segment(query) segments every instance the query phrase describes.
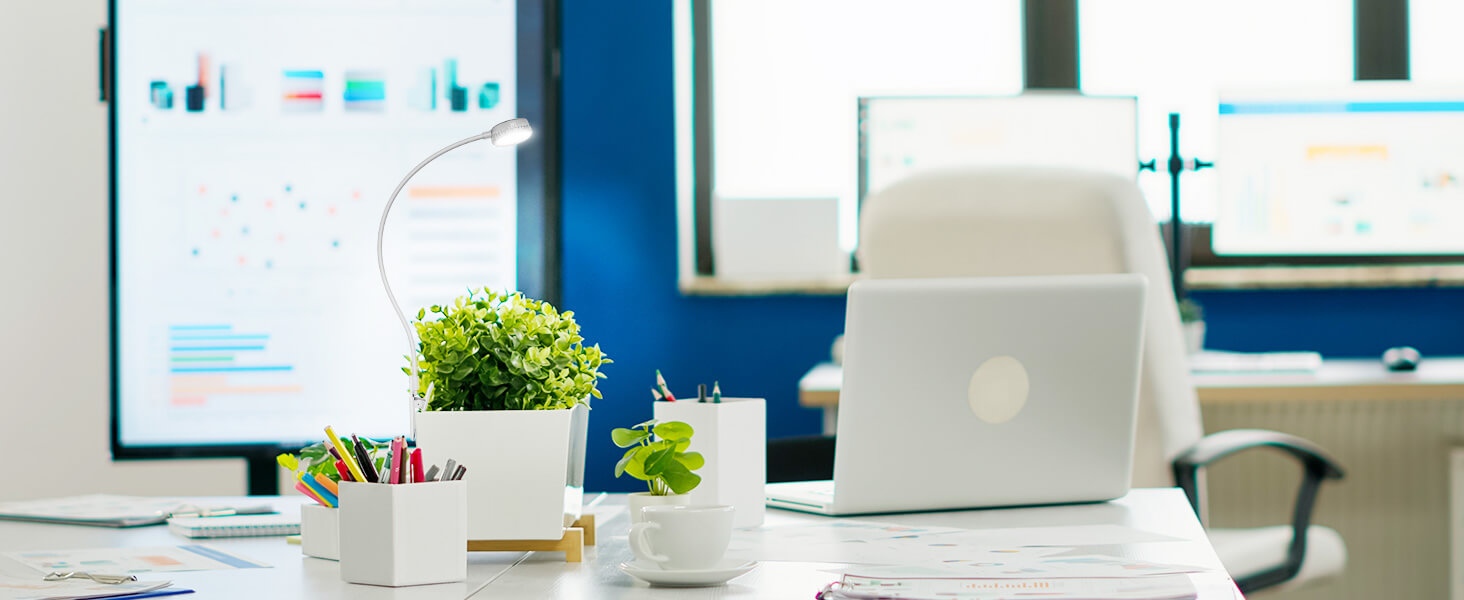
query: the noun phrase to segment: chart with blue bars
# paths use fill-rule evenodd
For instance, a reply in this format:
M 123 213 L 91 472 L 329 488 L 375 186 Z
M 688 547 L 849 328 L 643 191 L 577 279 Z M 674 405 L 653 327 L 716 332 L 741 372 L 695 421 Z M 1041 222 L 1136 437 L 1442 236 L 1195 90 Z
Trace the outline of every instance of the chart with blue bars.
M 237 329 L 227 324 L 180 324 L 170 326 L 168 334 L 171 388 L 170 403 L 175 406 L 205 406 L 218 397 L 270 396 L 297 395 L 302 391 L 294 365 L 270 362 L 270 334 Z

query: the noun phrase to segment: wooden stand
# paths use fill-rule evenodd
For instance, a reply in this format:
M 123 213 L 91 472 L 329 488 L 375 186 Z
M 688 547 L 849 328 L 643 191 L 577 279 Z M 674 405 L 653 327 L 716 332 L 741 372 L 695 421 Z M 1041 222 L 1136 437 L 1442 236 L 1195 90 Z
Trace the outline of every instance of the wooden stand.
M 546 551 L 565 552 L 565 562 L 575 563 L 582 562 L 583 547 L 595 545 L 595 517 L 591 514 L 585 514 L 569 527 L 565 528 L 563 536 L 558 540 L 468 540 L 467 551 Z

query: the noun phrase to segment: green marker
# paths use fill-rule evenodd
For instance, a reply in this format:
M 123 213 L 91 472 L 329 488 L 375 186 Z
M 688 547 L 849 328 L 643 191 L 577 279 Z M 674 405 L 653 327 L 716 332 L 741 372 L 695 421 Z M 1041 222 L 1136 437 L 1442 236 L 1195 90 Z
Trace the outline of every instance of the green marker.
M 712 392 L 712 403 L 721 403 L 721 395 L 719 385 L 715 380 Z

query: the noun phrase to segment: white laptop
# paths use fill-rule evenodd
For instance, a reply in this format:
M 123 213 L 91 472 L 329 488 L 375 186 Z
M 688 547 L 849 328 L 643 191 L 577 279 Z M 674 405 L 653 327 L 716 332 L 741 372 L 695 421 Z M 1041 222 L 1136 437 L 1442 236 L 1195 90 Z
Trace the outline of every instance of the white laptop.
M 857 282 L 849 289 L 833 481 L 768 484 L 768 506 L 831 515 L 859 514 L 1102 501 L 1124 496 L 1129 490 L 1136 419 L 1146 280 L 1138 274 L 958 279 L 869 280 Z

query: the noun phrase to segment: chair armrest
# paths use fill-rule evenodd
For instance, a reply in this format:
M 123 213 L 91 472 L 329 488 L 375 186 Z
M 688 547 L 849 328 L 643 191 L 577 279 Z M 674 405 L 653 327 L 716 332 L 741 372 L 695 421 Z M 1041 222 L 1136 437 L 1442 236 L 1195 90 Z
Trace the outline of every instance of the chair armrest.
M 1245 593 L 1283 582 L 1295 576 L 1300 569 L 1304 559 L 1308 529 L 1317 494 L 1324 479 L 1343 479 L 1344 471 L 1320 447 L 1305 439 L 1273 431 L 1250 429 L 1243 429 L 1216 433 L 1205 437 L 1174 459 L 1172 467 L 1177 485 L 1183 490 L 1198 515 L 1201 511 L 1198 484 L 1199 470 L 1223 458 L 1246 449 L 1268 447 L 1281 451 L 1299 461 L 1304 469 L 1303 480 L 1300 485 L 1292 517 L 1293 537 L 1285 564 L 1237 581 L 1237 586 Z

